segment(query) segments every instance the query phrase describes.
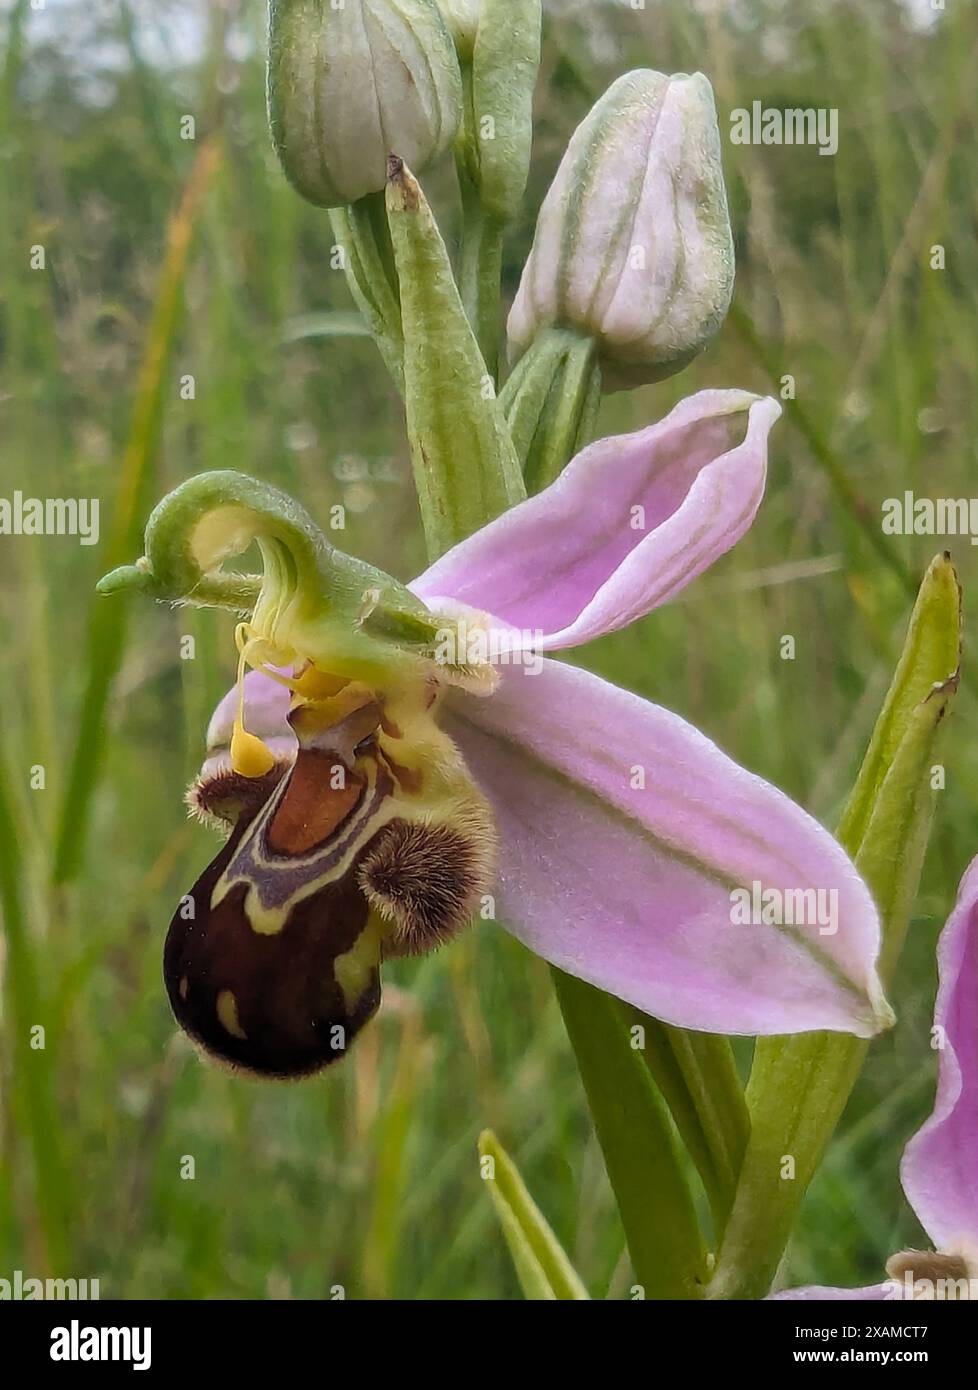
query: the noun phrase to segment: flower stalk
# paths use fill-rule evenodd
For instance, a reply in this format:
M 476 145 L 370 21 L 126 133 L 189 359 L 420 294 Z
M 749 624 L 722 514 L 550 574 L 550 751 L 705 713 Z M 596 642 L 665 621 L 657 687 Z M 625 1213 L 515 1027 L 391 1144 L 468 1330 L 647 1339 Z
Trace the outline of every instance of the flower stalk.
M 555 480 L 569 461 L 592 438 L 601 398 L 601 375 L 595 339 L 570 330 L 550 329 L 540 334 L 520 360 L 500 393 L 500 402 L 523 468 L 528 493 L 534 494 Z
M 707 1280 L 706 1254 L 685 1164 L 673 1132 L 669 1112 L 638 1049 L 633 1046 L 625 1013 L 617 999 L 555 969 L 552 975 L 626 1235 L 636 1279 L 646 1299 L 692 1299 L 701 1297 Z
M 404 393 L 403 346 L 400 312 L 399 289 L 387 221 L 384 193 L 369 195 L 352 206 L 331 209 L 329 214 L 334 236 L 342 254 L 344 272 L 353 298 L 363 316 L 399 392 Z
M 710 1205 L 715 1243 L 719 1244 L 730 1212 L 751 1128 L 750 1116 L 730 1042 L 726 1036 L 675 1027 L 632 1010 L 631 1017 L 642 1030 L 642 1055 L 656 1084 L 671 1113 L 684 1144 L 697 1169 Z
M 497 374 L 501 335 L 501 278 L 505 222 L 486 207 L 464 164 L 459 160 L 458 173 L 462 220 L 461 241 L 458 274 L 458 287 L 467 318 L 475 336 L 488 371 L 495 380 Z

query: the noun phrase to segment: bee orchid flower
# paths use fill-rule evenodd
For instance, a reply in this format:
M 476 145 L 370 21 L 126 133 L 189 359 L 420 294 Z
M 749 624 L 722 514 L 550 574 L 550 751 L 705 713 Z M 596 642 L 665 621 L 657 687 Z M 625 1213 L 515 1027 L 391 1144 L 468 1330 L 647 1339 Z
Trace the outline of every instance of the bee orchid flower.
M 497 919 L 543 958 L 669 1023 L 711 1031 L 764 1034 L 832 1028 L 869 1036 L 891 1020 L 875 968 L 880 926 L 869 892 L 836 840 L 784 794 L 738 766 L 682 718 L 548 655 L 619 629 L 668 601 L 739 539 L 753 521 L 765 484 L 768 432 L 781 411 L 775 401 L 737 391 L 707 391 L 688 398 L 657 425 L 585 447 L 554 484 L 456 545 L 408 588 L 333 549 L 301 507 L 275 489 L 227 471 L 191 479 L 162 502 L 148 522 L 144 559 L 103 579 L 103 592 L 133 587 L 164 600 L 223 605 L 251 614 L 238 628 L 239 681 L 212 719 L 207 760 L 190 796 L 195 808 L 230 827 L 230 839 L 173 916 L 165 952 L 165 979 L 177 1019 L 208 1051 L 235 1066 L 264 1075 L 302 1075 L 336 1060 L 379 1004 L 381 960 L 439 946 L 477 913 Z M 257 540 L 264 574 L 249 578 L 221 566 Z M 830 898 L 836 908 L 826 917 L 813 907 Z
M 909 1202 L 935 1249 L 931 1251 L 910 1250 L 896 1254 L 886 1263 L 887 1281 L 855 1289 L 812 1286 L 780 1292 L 774 1298 L 796 1300 L 938 1300 L 978 1299 L 978 857 L 965 872 L 953 910 L 941 934 L 937 950 L 939 981 L 932 1039 L 938 1054 L 938 1076 L 934 1110 L 905 1148 L 901 1168 L 902 1186 Z

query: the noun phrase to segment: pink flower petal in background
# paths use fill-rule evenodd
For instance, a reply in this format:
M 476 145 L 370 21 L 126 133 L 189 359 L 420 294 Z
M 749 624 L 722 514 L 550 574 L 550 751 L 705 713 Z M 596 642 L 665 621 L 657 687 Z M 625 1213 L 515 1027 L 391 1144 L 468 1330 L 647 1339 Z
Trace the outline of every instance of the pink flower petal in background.
M 965 871 L 954 908 L 942 932 L 937 949 L 939 986 L 935 1007 L 935 1027 L 942 1030 L 934 1111 L 905 1147 L 900 1175 L 906 1196 L 938 1253 L 904 1252 L 887 1265 L 895 1274 L 886 1284 L 855 1290 L 812 1286 L 778 1292 L 772 1298 L 798 1300 L 904 1298 L 918 1274 L 931 1281 L 944 1276 L 953 1284 L 964 1278 L 978 1282 L 978 856 Z
M 899 1286 L 894 1280 L 889 1282 L 852 1289 L 839 1288 L 828 1286 L 808 1286 L 782 1291 L 769 1297 L 773 1301 L 900 1301 Z
M 875 970 L 880 928 L 871 896 L 837 841 L 789 798 L 740 767 L 681 718 L 578 669 L 547 661 L 541 674 L 514 666 L 489 700 L 449 693 L 444 723 L 496 811 L 501 842 L 497 911 L 501 921 L 531 949 L 553 963 L 666 1021 L 708 1031 L 769 1034 L 836 1028 L 868 1037 L 891 1020 Z M 730 890 L 756 882 L 765 888 L 837 890 L 838 930 L 823 936 L 815 923 L 792 926 L 733 923 Z
M 934 1112 L 906 1146 L 900 1173 L 904 1190 L 922 1225 L 938 1249 L 953 1250 L 967 1244 L 978 1255 L 978 858 L 974 859 L 964 874 L 955 906 L 940 937 L 937 953 L 940 983 L 935 1006 L 935 1027 L 943 1030 L 943 1046 L 938 1053 L 938 1080 Z
M 710 390 L 683 400 L 664 420 L 636 433 L 601 440 L 585 448 L 548 489 L 512 509 L 448 552 L 410 586 L 425 601 L 446 597 L 485 611 L 514 628 L 543 631 L 545 649 L 568 648 L 624 626 L 669 600 L 738 541 L 751 524 L 762 497 L 766 476 L 768 432 L 781 413 L 778 402 L 739 391 Z

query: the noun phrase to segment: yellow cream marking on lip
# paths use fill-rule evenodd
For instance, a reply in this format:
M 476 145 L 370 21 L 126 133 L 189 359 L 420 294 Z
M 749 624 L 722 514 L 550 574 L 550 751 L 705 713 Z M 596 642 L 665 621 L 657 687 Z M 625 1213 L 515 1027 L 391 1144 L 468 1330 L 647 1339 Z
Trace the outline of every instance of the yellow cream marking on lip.
M 262 908 L 256 895 L 250 887 L 246 900 L 246 914 L 249 925 L 256 934 L 262 936 L 276 935 L 284 929 L 293 906 L 291 902 L 281 908 L 269 910 Z
M 371 983 L 372 975 L 379 963 L 381 948 L 384 937 L 390 930 L 377 913 L 371 912 L 362 932 L 349 950 L 334 960 L 334 976 L 341 989 L 348 1012 L 352 1013 Z
M 228 1033 L 241 1040 L 246 1040 L 247 1036 L 240 1024 L 237 1011 L 237 1003 L 234 993 L 229 990 L 224 990 L 218 993 L 216 1001 L 216 1012 L 219 1021 Z

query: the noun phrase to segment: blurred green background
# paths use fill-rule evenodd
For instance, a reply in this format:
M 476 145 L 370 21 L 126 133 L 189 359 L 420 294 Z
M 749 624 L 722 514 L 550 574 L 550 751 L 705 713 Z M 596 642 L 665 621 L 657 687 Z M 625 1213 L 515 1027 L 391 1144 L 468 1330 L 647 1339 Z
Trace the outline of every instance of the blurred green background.
M 489 925 L 435 957 L 387 969 L 384 1012 L 345 1064 L 316 1080 L 279 1088 L 236 1079 L 202 1065 L 174 1029 L 161 985 L 160 947 L 174 905 L 216 849 L 209 832 L 187 823 L 181 795 L 200 758 L 208 709 L 234 676 L 230 618 L 137 605 L 95 603 L 92 584 L 116 557 L 132 559 L 149 504 L 191 472 L 232 465 L 293 489 L 316 514 L 344 501 L 350 518 L 342 546 L 409 578 L 423 558 L 399 401 L 369 339 L 324 335 L 352 308 L 342 275 L 329 267 L 329 221 L 288 189 L 270 150 L 264 122 L 264 8 L 260 0 L 136 3 L 5 0 L 0 98 L 0 495 L 100 497 L 102 544 L 87 549 L 71 539 L 0 538 L 0 895 L 5 919 L 0 1116 L 0 1271 L 100 1277 L 103 1297 L 327 1297 L 340 1284 L 350 1297 L 513 1298 L 519 1291 L 480 1178 L 474 1140 L 487 1123 L 497 1129 L 595 1296 L 625 1297 L 632 1279 L 617 1218 L 545 966 Z M 531 194 L 506 246 L 506 288 L 514 291 L 539 202 L 571 131 L 606 85 L 629 66 L 706 71 L 716 87 L 739 261 L 734 311 L 712 349 L 675 381 L 603 402 L 601 433 L 639 427 L 703 385 L 770 389 L 791 373 L 798 397 L 774 434 L 768 495 L 749 537 L 674 606 L 578 654 L 582 663 L 690 718 L 736 757 L 832 824 L 854 775 L 897 654 L 916 579 L 942 541 L 896 538 L 892 564 L 877 550 L 881 501 L 908 488 L 929 496 L 968 496 L 976 490 L 976 6 L 809 0 L 631 4 L 592 0 L 548 7 Z M 899 1151 L 933 1103 L 933 946 L 963 869 L 978 847 L 978 754 L 973 688 L 963 687 L 942 750 L 948 773 L 894 1000 L 900 1023 L 877 1044 L 802 1214 L 784 1278 L 842 1284 L 876 1280 L 890 1251 L 923 1240 L 898 1188 Z M 758 99 L 766 105 L 838 107 L 840 150 L 730 146 L 728 111 Z M 449 236 L 457 218 L 449 169 L 424 178 Z M 952 544 L 969 611 L 978 558 L 966 539 Z M 121 655 L 100 739 L 98 714 L 105 681 Z M 27 1027 L 45 1025 L 45 1050 L 24 1046 Z M 782 635 L 796 636 L 796 660 L 780 659 Z M 929 269 L 933 244 L 946 247 L 946 269 Z M 196 637 L 196 659 L 180 660 L 183 635 Z M 46 269 L 30 270 L 31 247 L 44 246 Z M 193 375 L 196 399 L 182 399 L 181 378 Z

